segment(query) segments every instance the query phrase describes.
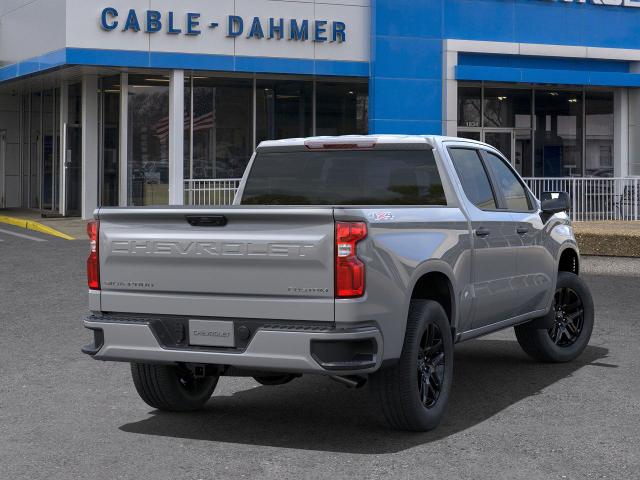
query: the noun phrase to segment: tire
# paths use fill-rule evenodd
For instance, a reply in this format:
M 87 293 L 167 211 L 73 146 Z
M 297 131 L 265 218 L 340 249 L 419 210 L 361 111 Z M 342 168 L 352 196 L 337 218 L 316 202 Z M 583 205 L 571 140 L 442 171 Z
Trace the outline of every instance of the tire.
M 446 313 L 439 303 L 429 300 L 413 300 L 410 306 L 404 343 L 400 359 L 395 365 L 380 370 L 369 377 L 372 394 L 377 401 L 388 424 L 395 429 L 413 431 L 426 431 L 434 429 L 440 422 L 449 399 L 453 375 L 453 342 L 450 327 Z M 421 388 L 425 379 L 432 388 Z
M 188 368 L 184 365 L 167 365 L 136 363 L 131 363 L 131 371 L 134 384 L 137 391 L 142 400 L 150 406 L 160 410 L 177 412 L 198 410 L 203 407 L 210 398 L 219 380 L 219 376 L 210 376 L 196 379 Z
M 571 272 L 559 272 L 552 310 L 555 317 L 555 325 L 549 329 L 534 329 L 528 328 L 524 325 L 515 327 L 516 338 L 524 351 L 534 359 L 544 362 L 560 363 L 574 360 L 584 351 L 589 342 L 592 333 L 594 322 L 594 310 L 593 301 L 589 288 L 581 278 Z
M 282 375 L 264 376 L 257 376 L 253 377 L 255 381 L 265 386 L 274 386 L 287 384 L 299 376 L 300 375 L 288 374 L 280 374 Z

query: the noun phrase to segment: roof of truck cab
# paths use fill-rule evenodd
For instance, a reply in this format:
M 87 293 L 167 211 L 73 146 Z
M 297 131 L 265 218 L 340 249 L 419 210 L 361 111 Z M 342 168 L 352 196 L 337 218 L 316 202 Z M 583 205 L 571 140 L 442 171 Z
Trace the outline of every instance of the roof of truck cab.
M 303 147 L 310 144 L 333 144 L 374 143 L 378 145 L 426 144 L 435 147 L 438 142 L 447 141 L 462 141 L 476 144 L 485 145 L 481 142 L 473 140 L 460 138 L 435 135 L 410 135 L 388 134 L 379 134 L 377 135 L 354 135 L 332 136 L 319 136 L 303 138 L 293 138 L 277 140 L 271 140 L 263 141 L 258 145 L 257 150 L 266 149 L 288 147 Z

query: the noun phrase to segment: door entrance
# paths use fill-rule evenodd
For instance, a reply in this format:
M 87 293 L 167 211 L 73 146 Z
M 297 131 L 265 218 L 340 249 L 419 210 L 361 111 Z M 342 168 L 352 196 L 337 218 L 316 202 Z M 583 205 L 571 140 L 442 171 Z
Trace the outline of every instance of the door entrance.
M 0 208 L 5 208 L 6 202 L 6 169 L 5 165 L 6 161 L 6 133 L 3 129 L 0 133 Z

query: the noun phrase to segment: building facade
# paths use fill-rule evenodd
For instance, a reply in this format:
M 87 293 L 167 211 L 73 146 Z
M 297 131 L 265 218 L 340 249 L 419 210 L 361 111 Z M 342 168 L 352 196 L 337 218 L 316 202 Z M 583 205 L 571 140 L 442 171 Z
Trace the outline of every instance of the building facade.
M 168 0 L 4 0 L 0 5 L 0 207 L 38 208 L 45 214 L 89 217 L 99 205 L 228 204 L 253 150 L 261 140 L 316 135 L 380 133 L 443 134 L 483 140 L 499 148 L 536 189 L 551 184 L 570 187 L 582 209 L 608 211 L 617 217 L 637 216 L 637 179 L 640 173 L 640 0 L 233 0 L 172 2 Z

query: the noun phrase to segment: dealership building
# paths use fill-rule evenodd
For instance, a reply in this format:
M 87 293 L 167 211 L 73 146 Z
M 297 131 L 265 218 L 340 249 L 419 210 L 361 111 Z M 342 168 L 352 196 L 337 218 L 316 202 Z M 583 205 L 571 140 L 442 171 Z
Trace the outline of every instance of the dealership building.
M 262 140 L 304 136 L 377 133 L 443 134 L 482 140 L 499 148 L 536 191 L 550 187 L 572 190 L 574 209 L 594 218 L 637 218 L 640 164 L 640 0 L 181 0 L 4 0 L 0 2 L 0 208 L 33 208 L 46 214 L 89 217 L 96 206 L 229 203 L 255 146 Z

